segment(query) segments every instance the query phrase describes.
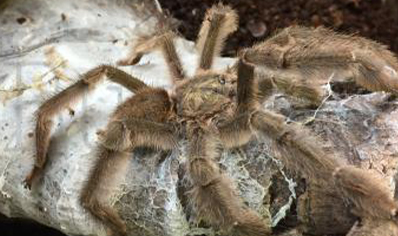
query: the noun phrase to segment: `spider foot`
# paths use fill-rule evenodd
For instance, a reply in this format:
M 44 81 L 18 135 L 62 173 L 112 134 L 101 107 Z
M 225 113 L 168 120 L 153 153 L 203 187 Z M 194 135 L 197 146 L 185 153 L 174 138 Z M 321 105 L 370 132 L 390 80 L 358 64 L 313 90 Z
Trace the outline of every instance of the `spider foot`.
M 108 227 L 107 231 L 107 235 L 112 236 L 127 236 L 127 227 L 123 224 L 119 226 L 121 227 L 116 230 L 115 227 Z
M 240 236 L 246 235 L 257 236 L 267 236 L 271 235 L 271 228 L 266 226 L 266 224 L 261 220 L 260 219 L 258 215 L 251 211 L 245 211 L 241 214 L 241 218 L 233 224 L 233 231 L 234 231 L 233 235 Z
M 86 209 L 91 213 L 102 223 L 106 226 L 108 235 L 115 236 L 123 236 L 127 235 L 127 228 L 124 222 L 116 212 L 109 206 L 102 204 L 96 197 L 96 196 L 85 193 L 83 193 L 81 200 L 82 205 Z
M 119 66 L 128 66 L 135 65 L 140 62 L 141 59 L 143 55 L 143 53 L 138 54 L 133 56 L 128 57 L 130 58 L 126 58 L 118 60 L 116 64 Z
M 108 228 L 108 235 L 113 236 L 126 236 L 127 234 L 127 228 L 125 224 L 119 217 L 109 210 L 104 216 L 109 218 L 106 222 L 105 220 L 106 225 Z
M 39 174 L 41 170 L 41 168 L 35 166 L 33 169 L 27 176 L 23 182 L 24 188 L 31 190 L 32 185 L 34 181 L 37 177 Z

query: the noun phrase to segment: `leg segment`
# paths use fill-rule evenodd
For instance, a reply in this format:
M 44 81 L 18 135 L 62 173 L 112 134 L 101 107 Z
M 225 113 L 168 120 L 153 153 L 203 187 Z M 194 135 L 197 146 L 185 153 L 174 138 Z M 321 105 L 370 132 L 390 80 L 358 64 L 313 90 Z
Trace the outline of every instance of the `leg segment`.
M 311 105 L 320 105 L 326 94 L 322 87 L 328 84 L 335 76 L 332 71 L 327 78 L 325 75 L 319 76 L 311 75 L 317 78 L 312 80 L 294 70 L 274 69 L 259 67 L 257 66 L 255 76 L 258 86 L 253 87 L 258 90 L 257 93 L 257 99 L 261 105 L 269 96 L 273 94 L 274 90 L 277 90 L 293 97 L 306 100 Z M 233 67 L 236 71 L 240 62 L 238 61 Z M 247 64 L 249 61 L 245 60 Z M 244 55 L 245 52 L 241 53 Z
M 285 117 L 274 113 L 270 111 L 264 111 L 258 108 L 258 102 L 252 94 L 256 94 L 251 66 L 241 62 L 243 61 L 256 62 L 258 54 L 252 54 L 246 51 L 242 54 L 242 58 L 238 65 L 238 105 L 237 118 L 231 122 L 230 126 L 224 126 L 220 128 L 221 140 L 232 146 L 234 140 L 230 140 L 223 138 L 233 134 L 232 137 L 240 137 L 239 132 L 244 131 L 248 133 L 252 128 L 268 138 L 271 142 L 272 152 L 284 162 L 285 166 L 291 170 L 301 174 L 308 179 L 309 183 L 324 188 L 331 189 L 336 195 L 341 197 L 341 205 L 344 199 L 348 199 L 354 206 L 354 212 L 357 216 L 365 218 L 369 216 L 383 220 L 388 219 L 395 219 L 397 215 L 397 204 L 389 193 L 387 185 L 375 176 L 355 167 L 345 165 L 331 155 L 329 155 L 322 150 L 321 142 L 302 126 L 294 123 L 287 123 Z M 319 57 L 320 62 L 312 61 L 308 58 L 314 65 L 323 66 L 322 60 L 326 60 L 328 67 L 334 63 L 342 63 L 340 58 L 335 61 L 327 57 L 323 58 Z M 281 66 L 291 66 L 290 62 L 285 64 L 291 49 L 284 51 L 286 54 L 279 55 L 282 62 Z M 251 111 L 247 116 L 249 117 L 247 124 L 242 116 L 247 112 Z M 260 55 L 259 59 L 264 60 L 261 56 L 268 55 L 273 55 L 270 53 Z M 286 42 L 280 42 L 278 43 L 289 44 L 289 37 Z M 325 53 L 321 49 L 319 54 Z M 268 48 L 260 48 L 263 50 L 268 50 Z M 294 61 L 297 58 L 289 58 Z M 299 59 L 296 63 L 301 63 Z M 269 66 L 272 66 L 273 60 Z
M 119 235 L 126 235 L 126 226 L 120 217 L 106 202 L 106 201 L 111 193 L 109 189 L 118 177 L 123 176 L 125 170 L 128 165 L 128 161 L 129 153 L 110 150 L 100 146 L 98 149 L 97 154 L 98 158 L 94 167 L 91 171 L 88 181 L 86 182 L 81 194 L 80 199 L 82 206 L 87 209 L 90 213 Z
M 222 50 L 223 44 L 228 35 L 234 32 L 237 28 L 237 21 L 238 17 L 235 11 L 234 11 L 228 6 L 223 6 L 222 3 L 214 6 L 207 11 L 206 15 L 201 27 L 196 44 L 198 50 L 200 54 L 199 65 L 199 70 L 206 70 L 210 69 L 213 63 L 214 57 L 218 56 Z
M 252 131 L 250 125 L 250 119 L 251 115 L 259 106 L 257 99 L 257 88 L 256 83 L 254 79 L 254 66 L 247 64 L 241 58 L 237 65 L 238 76 L 237 85 L 237 101 L 238 105 L 234 119 L 219 126 L 218 128 L 220 133 L 219 137 L 221 141 L 225 147 L 230 148 L 240 146 L 248 142 L 252 135 Z
M 133 65 L 139 62 L 142 56 L 156 49 L 160 48 L 162 52 L 168 67 L 169 71 L 171 77 L 174 82 L 185 78 L 185 73 L 175 47 L 174 42 L 176 35 L 171 31 L 165 31 L 153 36 L 148 36 L 139 38 L 127 59 L 121 60 L 117 63 L 120 65 Z
M 170 127 L 166 125 L 154 122 L 149 122 L 145 120 L 135 119 L 132 118 L 121 121 L 111 121 L 108 125 L 106 130 L 104 131 L 100 140 L 101 144 L 97 152 L 98 158 L 94 167 L 91 171 L 89 178 L 82 191 L 80 200 L 82 205 L 88 210 L 98 219 L 109 227 L 112 231 L 122 235 L 126 235 L 126 227 L 124 223 L 117 213 L 106 204 L 106 200 L 108 199 L 112 189 L 117 183 L 118 177 L 123 176 L 128 165 L 129 151 L 136 147 L 141 146 L 153 147 L 168 150 L 175 148 L 177 143 L 175 135 Z
M 238 106 L 237 113 L 243 113 L 249 111 L 253 111 L 259 108 L 257 85 L 254 76 L 254 69 L 253 65 L 247 64 L 244 59 L 240 59 L 238 63 L 238 68 L 237 91 L 237 100 Z
M 123 150 L 130 149 L 130 147 L 144 146 L 146 147 L 157 148 L 165 150 L 169 150 L 177 147 L 176 132 L 174 128 L 168 125 L 156 122 L 134 118 L 127 118 L 119 121 L 114 121 L 109 124 L 105 132 L 101 136 L 100 140 L 103 146 L 109 149 L 121 151 Z
M 36 152 L 36 161 L 33 170 L 28 175 L 25 180 L 25 183 L 28 188 L 31 188 L 32 183 L 36 176 L 39 175 L 45 165 L 48 148 L 50 141 L 50 136 L 52 124 L 52 117 L 72 104 L 86 93 L 94 88 L 101 80 L 105 76 L 112 81 L 121 85 L 133 92 L 149 87 L 141 81 L 114 67 L 106 65 L 104 65 L 93 69 L 84 74 L 81 79 L 74 84 L 48 100 L 43 104 L 40 107 L 37 112 L 37 121 L 35 130 Z
M 333 73 L 329 74 L 329 78 L 325 78 L 317 77 L 321 79 L 314 80 L 310 80 L 305 77 L 294 72 L 289 71 L 285 70 L 276 70 L 266 71 L 258 70 L 258 91 L 260 103 L 262 103 L 272 94 L 274 89 L 296 98 L 303 99 L 307 100 L 312 105 L 319 105 L 323 100 L 326 95 L 327 95 L 322 87 L 328 84 L 333 77 Z
M 244 143 L 245 136 L 250 137 L 251 129 L 256 130 L 270 139 L 273 151 L 284 163 L 287 168 L 298 173 L 302 174 L 309 179 L 312 183 L 334 189 L 339 193 L 338 195 L 349 199 L 355 206 L 356 214 L 361 217 L 366 217 L 370 215 L 378 218 L 389 219 L 397 215 L 398 205 L 394 201 L 389 193 L 388 187 L 380 178 L 365 171 L 351 166 L 346 166 L 342 163 L 332 156 L 325 153 L 320 146 L 321 142 L 314 137 L 309 131 L 297 124 L 293 123 L 287 123 L 284 116 L 278 115 L 269 111 L 263 111 L 258 109 L 256 97 L 255 83 L 253 77 L 253 67 L 245 63 L 241 59 L 238 63 L 238 104 L 237 117 L 230 123 L 224 126 L 220 127 L 220 136 L 222 141 L 229 147 L 236 145 L 240 145 Z M 329 180 L 334 176 L 334 182 Z M 247 55 L 243 54 L 245 60 Z
M 395 221 L 398 215 L 398 204 L 393 198 L 389 187 L 387 181 L 375 173 L 350 166 L 347 166 L 336 169 L 333 175 L 336 185 L 343 197 L 350 199 L 356 207 L 353 213 L 363 218 L 368 218 L 372 217 L 385 220 L 393 220 Z
M 190 193 L 191 197 L 191 202 L 195 209 L 200 219 L 216 228 L 226 231 L 232 230 L 236 235 L 242 235 L 264 236 L 270 234 L 270 229 L 266 227 L 258 215 L 254 212 L 245 208 L 242 202 L 235 193 L 233 184 L 226 176 L 222 174 L 217 164 L 213 159 L 216 153 L 215 141 L 210 138 L 201 130 L 195 130 L 189 139 L 190 141 L 188 148 L 189 160 L 189 174 L 194 186 Z
M 337 78 L 354 78 L 358 84 L 372 91 L 381 91 L 396 92 L 398 88 L 398 62 L 391 52 L 387 50 L 385 46 L 364 38 L 338 34 L 324 28 L 311 29 L 304 27 L 291 27 L 283 30 L 269 39 L 246 50 L 246 60 L 254 64 L 265 67 L 268 69 L 277 71 L 276 76 L 283 71 L 294 75 L 294 77 L 312 82 L 317 80 L 326 81 L 334 73 Z M 278 77 L 274 78 L 277 82 Z
M 371 217 L 385 220 L 394 219 L 397 215 L 398 205 L 391 196 L 388 185 L 379 177 L 368 171 L 357 168 L 338 161 L 336 158 L 324 152 L 320 146 L 321 142 L 314 137 L 309 131 L 297 124 L 292 123 L 286 124 L 285 117 L 273 113 L 269 111 L 259 111 L 253 115 L 251 121 L 252 127 L 271 140 L 272 152 L 283 161 L 286 167 L 305 176 L 311 184 L 315 184 L 336 191 L 336 196 L 340 196 L 343 204 L 343 199 L 348 199 L 354 206 L 353 213 L 360 217 L 366 218 Z
M 271 142 L 272 151 L 276 156 L 282 160 L 287 168 L 298 173 L 302 174 L 309 179 L 329 179 L 334 170 L 341 165 L 336 158 L 323 152 L 321 146 L 320 148 L 321 141 L 317 139 L 305 128 L 298 124 L 287 122 L 284 116 L 276 114 L 270 111 L 257 111 L 251 118 L 251 124 L 254 130 L 256 130 L 268 138 Z
M 236 118 L 229 123 L 220 127 L 219 128 L 221 140 L 228 147 L 240 146 L 249 140 L 253 129 L 265 133 L 272 140 L 276 140 L 277 147 L 275 151 L 279 149 L 287 167 L 293 170 L 296 168 L 304 172 L 307 177 L 311 177 L 315 173 L 326 168 L 325 172 L 331 174 L 337 165 L 332 158 L 325 157 L 318 147 L 316 142 L 310 138 L 311 136 L 306 130 L 295 124 L 286 124 L 283 116 L 277 115 L 268 111 L 261 111 L 257 95 L 257 86 L 254 77 L 254 67 L 244 62 L 248 56 L 247 53 L 243 53 L 238 63 L 238 83 L 237 87 L 238 99 L 238 105 Z M 299 154 L 303 155 L 303 160 L 294 156 Z

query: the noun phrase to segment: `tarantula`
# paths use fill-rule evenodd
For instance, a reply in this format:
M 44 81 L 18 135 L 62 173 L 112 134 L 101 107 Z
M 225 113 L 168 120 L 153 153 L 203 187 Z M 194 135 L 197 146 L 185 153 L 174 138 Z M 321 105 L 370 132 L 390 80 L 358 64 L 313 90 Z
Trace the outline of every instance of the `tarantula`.
M 357 168 L 343 164 L 323 151 L 319 146 L 320 141 L 301 125 L 287 120 L 284 116 L 262 108 L 262 103 L 274 88 L 296 97 L 307 99 L 318 105 L 322 98 L 318 82 L 328 78 L 332 73 L 354 78 L 359 84 L 373 91 L 380 90 L 395 92 L 398 87 L 397 61 L 392 54 L 381 45 L 363 38 L 337 34 L 323 28 L 313 29 L 301 27 L 293 27 L 282 30 L 269 39 L 250 48 L 241 50 L 235 65 L 223 71 L 212 70 L 213 59 L 221 53 L 223 43 L 229 35 L 237 29 L 237 15 L 230 7 L 218 4 L 207 11 L 196 44 L 199 54 L 199 65 L 194 76 L 188 77 L 184 71 L 174 44 L 175 34 L 170 30 L 165 29 L 153 36 L 139 40 L 129 57 L 119 63 L 127 66 L 137 63 L 144 54 L 155 49 L 161 49 L 174 85 L 170 91 L 150 86 L 111 65 L 102 65 L 87 72 L 77 82 L 45 102 L 38 110 L 35 134 L 36 144 L 36 164 L 25 180 L 26 186 L 30 188 L 34 179 L 41 173 L 46 161 L 53 116 L 68 107 L 85 93 L 94 89 L 97 84 L 106 78 L 129 89 L 134 95 L 117 107 L 105 129 L 100 135 L 96 154 L 98 158 L 81 193 L 81 205 L 115 232 L 123 235 L 127 234 L 125 225 L 117 213 L 104 203 L 108 195 L 106 187 L 128 160 L 129 154 L 134 148 L 143 146 L 166 150 L 176 149 L 179 138 L 187 140 L 189 157 L 187 172 L 194 188 L 189 193 L 191 203 L 201 220 L 218 229 L 238 235 L 270 235 L 271 231 L 254 211 L 250 210 L 236 194 L 233 184 L 221 170 L 215 160 L 218 146 L 232 148 L 245 145 L 256 133 L 273 141 L 273 148 L 277 156 L 283 160 L 286 167 L 314 182 L 332 187 L 344 201 L 349 201 L 358 217 L 373 217 L 378 219 L 393 220 L 397 215 L 398 204 L 391 197 L 388 190 L 377 177 Z

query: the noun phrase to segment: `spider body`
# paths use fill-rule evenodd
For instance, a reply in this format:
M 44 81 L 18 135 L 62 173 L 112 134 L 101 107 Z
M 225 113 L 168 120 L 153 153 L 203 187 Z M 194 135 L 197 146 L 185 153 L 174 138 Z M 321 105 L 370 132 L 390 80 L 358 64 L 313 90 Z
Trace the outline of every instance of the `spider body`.
M 353 204 L 353 211 L 357 217 L 389 221 L 396 217 L 398 205 L 388 193 L 388 189 L 381 180 L 356 167 L 347 167 L 334 157 L 323 152 L 319 140 L 301 125 L 289 122 L 283 116 L 262 108 L 261 104 L 275 88 L 295 97 L 308 99 L 315 103 L 322 100 L 318 85 L 332 74 L 351 74 L 358 83 L 370 89 L 393 91 L 397 90 L 396 73 L 384 74 L 385 65 L 393 71 L 398 70 L 398 62 L 384 47 L 365 39 L 336 35 L 324 29 L 291 28 L 281 32 L 269 40 L 241 52 L 235 65 L 222 71 L 211 70 L 214 57 L 220 54 L 224 39 L 237 28 L 237 14 L 230 8 L 219 4 L 208 10 L 198 37 L 199 67 L 193 77 L 186 76 L 173 41 L 176 34 L 166 29 L 151 37 L 139 39 L 129 58 L 118 63 L 122 65 L 136 64 L 145 53 L 161 48 L 174 85 L 171 91 L 149 86 L 130 75 L 112 66 L 105 65 L 95 68 L 84 74 L 80 80 L 44 103 L 38 110 L 36 129 L 36 164 L 24 182 L 30 188 L 34 179 L 40 174 L 45 163 L 50 138 L 51 120 L 60 110 L 65 109 L 85 93 L 90 91 L 101 81 L 106 78 L 129 89 L 134 95 L 118 106 L 111 116 L 105 130 L 100 132 L 95 164 L 81 193 L 81 204 L 94 216 L 112 229 L 114 233 L 123 235 L 127 233 L 125 225 L 116 212 L 105 203 L 110 194 L 108 188 L 127 163 L 129 155 L 134 148 L 143 146 L 166 150 L 175 149 L 180 138 L 187 140 L 187 174 L 192 185 L 188 195 L 198 220 L 229 234 L 255 236 L 271 235 L 271 230 L 257 213 L 247 207 L 237 194 L 233 183 L 219 167 L 216 159 L 219 147 L 232 148 L 244 145 L 255 135 L 265 136 L 272 141 L 272 152 L 284 162 L 286 167 L 306 178 L 310 184 L 332 189 L 333 193 L 339 196 L 342 203 L 348 201 Z M 267 67 L 267 74 L 256 73 L 257 68 Z M 367 53 L 374 58 L 365 57 Z
M 203 73 L 196 76 L 192 79 L 187 80 L 187 82 L 182 84 L 176 89 L 177 113 L 181 120 L 187 123 L 195 122 L 199 125 L 201 124 L 211 126 L 211 125 L 216 126 L 221 120 L 232 116 L 234 108 L 236 105 L 236 78 L 233 74 L 223 73 L 217 73 L 211 72 L 209 73 Z

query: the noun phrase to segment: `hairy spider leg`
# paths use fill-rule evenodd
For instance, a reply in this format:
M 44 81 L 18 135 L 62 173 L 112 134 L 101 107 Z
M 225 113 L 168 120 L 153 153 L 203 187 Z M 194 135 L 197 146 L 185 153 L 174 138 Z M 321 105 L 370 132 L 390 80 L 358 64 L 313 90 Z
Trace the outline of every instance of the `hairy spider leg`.
M 319 105 L 323 101 L 325 92 L 324 94 L 323 86 L 330 81 L 314 80 L 309 80 L 301 75 L 297 75 L 297 73 L 292 72 L 288 70 L 276 70 L 264 72 L 261 68 L 258 68 L 258 72 L 256 76 L 258 79 L 258 89 L 259 91 L 258 96 L 260 100 L 260 103 L 262 103 L 276 90 L 299 99 L 304 99 L 314 105 Z M 330 79 L 333 79 L 333 75 L 331 75 Z
M 244 235 L 261 236 L 269 235 L 270 230 L 261 219 L 254 211 L 247 209 L 235 191 L 234 185 L 228 177 L 222 173 L 214 159 L 217 154 L 216 148 L 217 144 L 217 139 L 198 127 L 197 129 L 191 129 L 191 133 L 188 138 L 189 142 L 188 147 L 189 164 L 188 171 L 194 187 L 189 193 L 191 202 L 199 219 L 202 220 L 217 229 L 228 232 L 232 231 L 234 235 Z
M 284 29 L 267 40 L 257 44 L 250 48 L 245 50 L 246 60 L 260 67 L 268 69 L 264 79 L 269 80 L 271 75 L 276 88 L 285 93 L 300 98 L 314 99 L 314 103 L 320 103 L 323 99 L 318 97 L 319 91 L 315 86 L 322 83 L 327 84 L 331 76 L 335 78 L 352 78 L 361 86 L 372 91 L 378 91 L 397 92 L 398 86 L 398 64 L 397 60 L 394 56 L 385 46 L 370 40 L 360 37 L 339 34 L 327 29 L 320 27 L 313 29 L 305 27 L 294 26 Z M 266 90 L 270 85 L 270 81 L 260 82 Z
M 133 65 L 138 63 L 142 57 L 144 55 L 154 50 L 160 49 L 162 53 L 168 68 L 171 78 L 174 83 L 185 78 L 185 73 L 183 68 L 174 43 L 176 37 L 175 33 L 170 30 L 162 30 L 154 35 L 148 36 L 144 36 L 137 39 L 135 44 L 127 58 L 119 61 L 118 64 L 121 65 Z
M 237 25 L 238 17 L 235 11 L 231 7 L 218 4 L 207 10 L 204 21 L 203 22 L 197 39 L 196 46 L 200 56 L 199 63 L 198 72 L 201 70 L 208 70 L 212 67 L 214 58 L 218 56 L 223 48 L 224 42 L 228 36 L 232 33 L 237 30 Z
M 338 34 L 323 28 L 312 29 L 303 27 L 291 27 L 283 30 L 268 40 L 245 51 L 244 55 L 245 60 L 256 65 L 265 66 L 274 73 L 273 85 L 284 92 L 300 98 L 304 97 L 311 98 L 304 94 L 312 90 L 316 91 L 313 86 L 306 86 L 313 81 L 325 80 L 332 74 L 338 76 L 353 77 L 358 84 L 372 91 L 379 91 L 396 92 L 398 85 L 398 78 L 397 74 L 398 66 L 397 59 L 384 46 L 372 41 L 359 37 Z M 397 204 L 388 192 L 388 186 L 377 176 L 367 171 L 340 162 L 334 157 L 325 153 L 319 146 L 321 142 L 302 126 L 294 123 L 287 123 L 285 118 L 270 111 L 260 111 L 254 113 L 251 122 L 252 127 L 273 141 L 276 152 L 287 168 L 295 170 L 311 180 L 323 183 L 336 189 L 338 195 L 349 199 L 354 205 L 354 212 L 359 217 L 370 216 L 387 219 L 396 217 Z M 264 88 L 270 88 L 269 82 L 264 82 Z M 329 179 L 335 180 L 332 184 Z M 296 89 L 300 87 L 309 89 Z
M 260 101 L 255 99 L 255 84 L 253 72 L 253 67 L 247 66 L 240 61 L 238 72 L 238 112 L 240 104 L 244 104 L 244 97 L 252 97 L 253 99 L 246 99 L 251 107 L 247 108 L 243 108 L 241 113 L 248 110 L 252 107 L 256 110 L 250 118 L 250 124 L 254 131 L 258 131 L 263 135 L 268 137 L 272 142 L 273 152 L 281 159 L 287 168 L 301 174 L 312 182 L 325 185 L 334 189 L 342 199 L 349 199 L 354 205 L 354 211 L 356 215 L 361 217 L 370 216 L 381 219 L 394 219 L 397 215 L 398 204 L 394 200 L 389 192 L 389 187 L 381 178 L 368 171 L 357 168 L 343 163 L 330 154 L 325 153 L 319 145 L 321 142 L 305 128 L 301 125 L 293 122 L 287 122 L 284 116 L 276 114 L 271 111 L 260 109 Z M 234 126 L 235 132 L 240 133 L 245 132 L 240 130 L 248 130 L 246 125 L 241 128 L 238 126 Z M 257 102 L 257 106 L 253 104 Z M 247 94 L 251 96 L 244 96 Z
M 219 131 L 219 137 L 223 145 L 228 148 L 232 148 L 240 146 L 246 144 L 250 139 L 252 135 L 252 131 L 250 125 L 250 120 L 252 113 L 258 109 L 259 105 L 257 101 L 257 85 L 254 78 L 254 67 L 244 62 L 243 59 L 240 59 L 237 64 L 237 72 L 238 76 L 237 83 L 237 101 L 238 105 L 233 119 L 230 121 L 223 124 L 218 127 Z
M 96 155 L 97 159 L 94 168 L 92 168 L 87 181 L 81 193 L 80 198 L 81 205 L 91 213 L 95 217 L 107 226 L 111 231 L 116 233 L 119 235 L 126 235 L 127 231 L 126 225 L 114 209 L 106 203 L 110 194 L 109 189 L 108 190 L 110 183 L 114 182 L 124 174 L 129 162 L 130 153 L 108 149 L 102 146 L 97 147 Z
M 392 196 L 389 192 L 389 187 L 381 178 L 371 172 L 354 167 L 338 161 L 335 157 L 324 152 L 320 146 L 322 142 L 315 137 L 306 129 L 299 124 L 291 123 L 287 123 L 285 117 L 274 113 L 270 111 L 258 111 L 251 119 L 253 128 L 265 136 L 272 140 L 272 153 L 283 161 L 284 165 L 289 169 L 304 176 L 311 182 L 323 185 L 326 188 L 333 188 L 337 195 L 341 197 L 342 203 L 345 199 L 349 199 L 354 205 L 353 213 L 360 217 L 371 216 L 381 219 L 392 219 L 396 217 L 398 207 Z
M 37 112 L 36 117 L 35 139 L 36 151 L 36 157 L 34 166 L 31 171 L 27 176 L 25 180 L 25 186 L 30 189 L 34 180 L 41 172 L 46 162 L 48 149 L 50 142 L 50 136 L 52 125 L 52 118 L 60 112 L 74 103 L 86 93 L 94 89 L 97 84 L 105 77 L 110 80 L 125 87 L 134 93 L 140 90 L 148 87 L 145 83 L 121 70 L 109 65 L 102 65 L 93 69 L 82 75 L 80 79 L 75 83 L 61 92 L 49 99 L 40 106 Z
M 354 167 L 341 162 L 333 156 L 324 152 L 320 146 L 322 142 L 301 125 L 293 122 L 287 122 L 286 118 L 271 111 L 260 109 L 260 101 L 255 99 L 256 87 L 253 73 L 254 69 L 252 65 L 247 65 L 240 59 L 238 66 L 238 101 L 237 118 L 226 125 L 220 127 L 220 137 L 225 146 L 230 147 L 238 146 L 243 144 L 250 139 L 250 131 L 255 131 L 268 138 L 271 142 L 271 153 L 283 161 L 284 165 L 289 169 L 304 176 L 312 183 L 333 189 L 334 194 L 340 197 L 342 203 L 348 198 L 354 205 L 353 212 L 360 217 L 368 217 L 370 216 L 381 219 L 395 219 L 397 215 L 397 204 L 394 200 L 389 192 L 389 187 L 382 179 L 371 172 Z M 245 111 L 255 110 L 245 117 Z M 243 105 L 240 113 L 239 106 L 246 103 L 246 109 Z M 244 53 L 242 58 L 246 58 Z M 250 103 L 257 103 L 257 105 Z
M 207 12 L 197 39 L 196 46 L 200 55 L 197 73 L 201 71 L 210 69 L 213 63 L 214 57 L 219 56 L 226 38 L 237 29 L 237 21 L 238 17 L 235 11 L 228 6 L 217 4 L 207 11 Z M 162 30 L 154 35 L 139 37 L 126 59 L 123 59 L 118 62 L 119 65 L 133 65 L 139 62 L 143 55 L 157 49 L 161 49 L 164 58 L 168 67 L 170 75 L 174 83 L 185 78 L 186 76 L 177 52 L 174 41 L 176 37 L 175 33 L 165 27 Z
M 388 184 L 385 179 L 373 172 L 361 169 L 351 166 L 342 166 L 344 167 L 337 168 L 333 174 L 336 185 L 343 197 L 350 199 L 355 205 L 354 213 L 362 218 L 371 217 L 388 220 L 393 219 L 395 222 L 397 217 L 398 204 L 393 198 Z
M 124 223 L 118 214 L 106 203 L 111 193 L 110 189 L 116 185 L 120 177 L 124 176 L 130 154 L 135 147 L 148 147 L 166 150 L 170 150 L 177 147 L 177 142 L 176 131 L 173 126 L 165 123 L 169 117 L 173 105 L 166 91 L 159 89 L 144 89 L 131 98 L 119 105 L 112 117 L 106 128 L 101 134 L 100 143 L 97 149 L 97 158 L 89 174 L 88 180 L 84 185 L 80 198 L 82 206 L 86 208 L 90 213 L 110 228 L 115 233 L 122 235 L 126 235 L 127 231 Z
M 232 148 L 240 146 L 248 142 L 252 134 L 250 126 L 250 118 L 252 113 L 257 109 L 256 96 L 256 85 L 254 82 L 254 67 L 245 63 L 241 59 L 238 63 L 238 83 L 237 95 L 238 105 L 234 118 L 230 121 L 218 127 L 219 133 L 219 138 L 224 147 L 228 148 Z M 248 209 L 243 209 L 239 199 L 230 197 L 223 200 L 214 198 L 214 201 L 227 202 L 229 206 L 235 206 L 228 211 L 224 210 L 224 212 L 228 212 L 222 217 L 227 217 L 227 223 L 230 224 L 232 220 L 234 224 L 234 230 L 237 235 L 251 235 L 255 236 L 266 235 L 271 235 L 271 230 L 261 219 L 256 213 Z M 228 182 L 225 179 L 225 185 L 220 182 L 220 186 L 213 186 L 218 188 L 220 192 L 228 191 Z M 215 211 L 221 211 L 221 209 L 217 209 L 214 205 L 222 205 L 216 202 L 212 203 L 207 202 L 211 206 L 205 205 L 204 208 L 208 208 L 215 209 Z M 200 192 L 201 188 L 198 187 L 198 191 L 197 195 L 202 198 Z M 201 168 L 205 169 L 203 163 Z M 205 190 L 203 190 L 203 195 L 205 194 Z M 198 152 L 202 149 L 198 148 Z M 201 202 L 201 198 L 197 200 Z M 232 184 L 229 188 L 232 189 Z

